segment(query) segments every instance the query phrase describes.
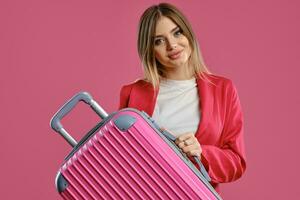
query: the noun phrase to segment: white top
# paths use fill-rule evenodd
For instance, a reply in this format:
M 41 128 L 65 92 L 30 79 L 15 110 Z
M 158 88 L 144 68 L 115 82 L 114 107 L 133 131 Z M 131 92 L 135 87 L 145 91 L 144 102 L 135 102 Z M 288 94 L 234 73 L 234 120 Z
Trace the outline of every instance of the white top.
M 188 132 L 196 133 L 200 119 L 199 98 L 197 87 L 196 80 L 195 78 L 188 80 L 175 80 L 165 79 L 161 80 L 159 87 L 159 91 L 154 111 L 152 117 L 160 127 L 162 127 L 168 130 L 176 137 Z

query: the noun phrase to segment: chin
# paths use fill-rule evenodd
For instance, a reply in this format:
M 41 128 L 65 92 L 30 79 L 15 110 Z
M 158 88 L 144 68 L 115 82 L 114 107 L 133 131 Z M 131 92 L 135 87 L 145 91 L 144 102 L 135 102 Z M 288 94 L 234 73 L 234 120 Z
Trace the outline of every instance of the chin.
M 185 64 L 184 62 L 182 63 L 173 63 L 166 66 L 169 68 L 179 68 L 186 65 Z
M 182 66 L 187 64 L 189 62 L 185 59 L 179 59 L 181 60 L 176 60 L 172 62 L 173 65 Z

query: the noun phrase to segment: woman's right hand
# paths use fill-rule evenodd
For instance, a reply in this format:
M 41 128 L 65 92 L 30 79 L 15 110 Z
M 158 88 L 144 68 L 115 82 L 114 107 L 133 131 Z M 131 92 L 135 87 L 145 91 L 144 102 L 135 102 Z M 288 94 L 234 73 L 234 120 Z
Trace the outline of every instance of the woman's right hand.
M 185 153 L 189 156 L 197 156 L 197 157 L 201 158 L 202 149 L 200 144 L 195 136 L 195 134 L 190 132 L 188 133 L 186 133 L 178 137 L 175 142 L 182 150 Z
M 176 138 L 175 143 L 181 150 L 189 156 L 198 156 L 200 159 L 201 157 L 202 149 L 200 144 L 195 136 L 195 134 L 191 132 L 187 133 L 185 133 L 180 136 Z M 171 134 L 173 133 L 164 128 L 161 128 L 161 129 L 166 131 Z

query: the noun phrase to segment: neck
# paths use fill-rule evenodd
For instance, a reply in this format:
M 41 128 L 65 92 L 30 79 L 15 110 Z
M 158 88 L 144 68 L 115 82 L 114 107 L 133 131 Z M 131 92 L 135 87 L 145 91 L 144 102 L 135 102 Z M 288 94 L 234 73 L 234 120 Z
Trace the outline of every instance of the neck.
M 188 80 L 193 78 L 194 76 L 194 75 L 191 69 L 189 68 L 192 68 L 187 66 L 185 67 L 177 67 L 170 69 L 167 71 L 166 72 L 164 76 L 165 78 L 175 80 Z

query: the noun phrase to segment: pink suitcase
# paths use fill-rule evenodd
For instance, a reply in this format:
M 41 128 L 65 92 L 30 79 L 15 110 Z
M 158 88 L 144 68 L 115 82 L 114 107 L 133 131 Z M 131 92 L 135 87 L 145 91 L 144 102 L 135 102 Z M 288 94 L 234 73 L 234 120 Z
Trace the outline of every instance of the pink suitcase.
M 73 147 L 72 152 L 68 155 L 60 168 L 56 177 L 56 187 L 61 196 L 65 199 L 142 199 L 182 199 L 186 200 L 191 199 L 212 200 L 221 198 L 209 183 L 209 178 L 200 160 L 196 158 L 200 171 L 191 162 L 181 151 L 174 142 L 175 138 L 170 134 L 165 131 L 160 130 L 153 120 L 145 113 L 134 109 L 127 108 L 108 115 L 92 98 L 87 92 L 81 92 L 76 95 L 63 106 L 54 116 L 51 121 L 51 127 L 65 138 Z M 79 101 L 83 101 L 91 106 L 92 108 L 103 120 L 95 127 L 78 143 L 65 131 L 60 122 L 63 117 L 70 112 Z

